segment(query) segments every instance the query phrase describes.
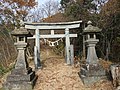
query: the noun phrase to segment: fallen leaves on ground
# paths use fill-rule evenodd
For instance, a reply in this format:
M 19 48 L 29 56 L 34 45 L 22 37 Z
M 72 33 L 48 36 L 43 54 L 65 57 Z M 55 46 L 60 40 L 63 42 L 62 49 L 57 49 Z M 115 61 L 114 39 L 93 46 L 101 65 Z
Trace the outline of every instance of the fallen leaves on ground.
M 101 81 L 96 83 L 96 84 L 91 85 L 90 87 L 86 87 L 82 82 L 78 74 L 78 73 L 80 69 L 80 67 L 75 68 L 74 66 L 70 66 L 65 64 L 65 62 L 64 58 L 57 57 L 53 56 L 55 57 L 49 57 L 44 60 L 43 61 L 44 63 L 43 67 L 44 65 L 43 69 L 37 71 L 36 74 L 38 75 L 38 79 L 34 88 L 34 90 L 113 90 L 112 87 L 113 89 L 111 82 L 107 80 L 101 80 Z

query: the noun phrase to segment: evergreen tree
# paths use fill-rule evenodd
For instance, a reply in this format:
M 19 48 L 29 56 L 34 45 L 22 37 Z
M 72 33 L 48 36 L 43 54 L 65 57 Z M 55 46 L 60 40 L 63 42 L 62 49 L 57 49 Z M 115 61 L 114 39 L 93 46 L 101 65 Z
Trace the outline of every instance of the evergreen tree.
M 80 20 L 80 19 L 84 21 L 85 21 L 89 20 L 92 13 L 96 11 L 97 7 L 96 9 L 96 5 L 93 1 L 95 0 L 61 0 L 61 5 L 64 10 L 65 15 L 68 17 L 69 17 L 70 20 Z

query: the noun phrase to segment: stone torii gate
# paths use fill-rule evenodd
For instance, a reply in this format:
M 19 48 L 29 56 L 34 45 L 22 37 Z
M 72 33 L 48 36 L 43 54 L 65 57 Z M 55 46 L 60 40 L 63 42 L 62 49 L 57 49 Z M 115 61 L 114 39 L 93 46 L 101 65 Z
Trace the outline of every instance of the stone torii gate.
M 70 61 L 70 47 L 71 49 L 70 44 L 70 37 L 77 37 L 77 34 L 69 34 L 69 30 L 72 29 L 79 28 L 81 23 L 83 22 L 81 21 L 75 21 L 73 22 L 69 22 L 53 23 L 34 23 L 24 22 L 25 26 L 26 29 L 35 30 L 35 35 L 32 36 L 34 37 L 30 37 L 27 39 L 35 39 L 34 55 L 35 68 L 41 68 L 40 57 L 40 38 L 58 38 L 65 37 L 66 49 L 66 62 L 68 65 L 71 64 Z M 40 30 L 51 30 L 51 34 L 49 35 L 41 35 L 39 31 Z M 65 34 L 54 34 L 54 30 L 65 30 Z

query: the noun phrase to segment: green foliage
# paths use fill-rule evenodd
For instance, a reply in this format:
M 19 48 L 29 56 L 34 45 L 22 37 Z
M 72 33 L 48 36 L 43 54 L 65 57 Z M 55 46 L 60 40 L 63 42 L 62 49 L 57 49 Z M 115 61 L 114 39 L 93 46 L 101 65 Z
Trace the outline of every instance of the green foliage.
M 0 77 L 4 75 L 6 73 L 10 71 L 14 68 L 14 65 L 12 65 L 6 68 L 4 66 L 0 65 Z
M 4 67 L 2 66 L 0 66 L 0 75 L 3 75 L 6 71 Z
M 61 0 L 60 4 L 63 5 L 61 6 L 65 8 L 67 5 L 68 2 L 69 4 L 70 0 Z
M 120 37 L 117 37 L 117 42 L 120 43 Z

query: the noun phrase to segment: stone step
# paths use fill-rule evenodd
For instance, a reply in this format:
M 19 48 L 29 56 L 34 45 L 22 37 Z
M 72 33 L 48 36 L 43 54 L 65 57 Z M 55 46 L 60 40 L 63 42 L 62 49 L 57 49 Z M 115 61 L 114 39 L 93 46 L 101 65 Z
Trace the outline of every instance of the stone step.
M 12 74 L 7 77 L 7 81 L 9 82 L 14 81 L 31 81 L 35 76 L 35 72 L 31 72 L 30 74 L 26 75 L 12 75 Z
M 24 76 L 19 76 L 17 75 L 17 76 L 13 75 L 8 76 L 7 82 L 3 85 L 4 87 L 3 90 L 33 90 L 33 88 L 37 79 L 37 76 L 35 76 L 35 72 L 31 72 L 29 75 L 26 75 L 26 76 L 24 75 Z M 26 77 L 30 77 L 26 79 Z M 20 78 L 20 77 L 23 77 L 23 78 Z M 14 77 L 16 77 L 14 78 Z M 11 78 L 12 77 L 12 78 Z M 28 80 L 27 80 L 28 79 Z

